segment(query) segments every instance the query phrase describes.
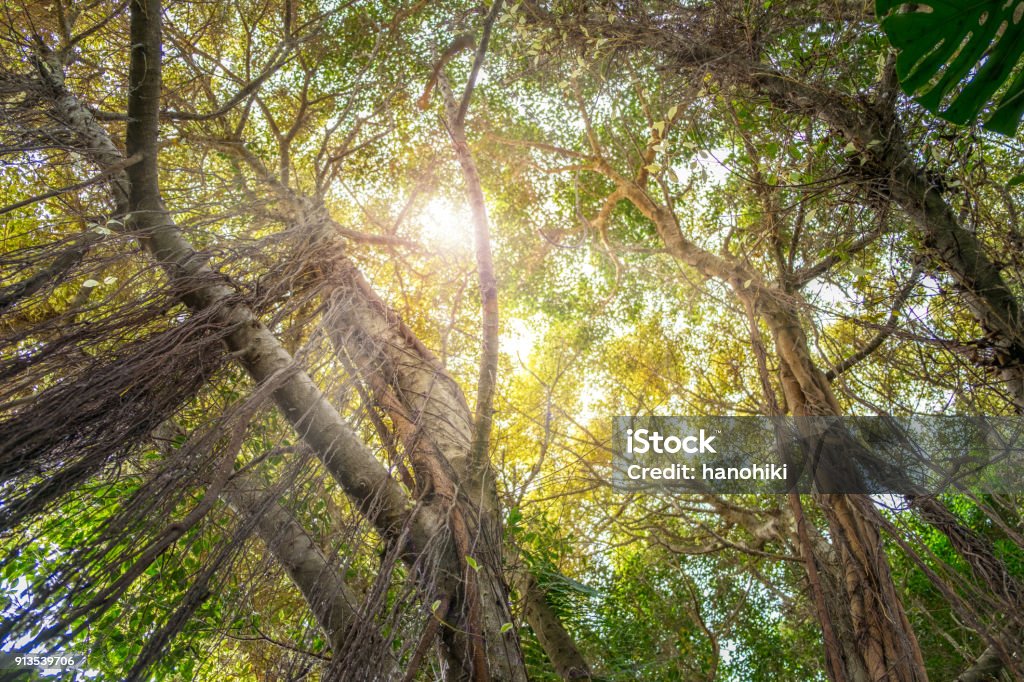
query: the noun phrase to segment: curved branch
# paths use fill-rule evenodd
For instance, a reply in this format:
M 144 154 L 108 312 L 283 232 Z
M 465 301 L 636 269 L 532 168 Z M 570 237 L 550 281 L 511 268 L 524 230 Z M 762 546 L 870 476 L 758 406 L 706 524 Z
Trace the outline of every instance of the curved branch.
M 862 348 L 839 363 L 833 368 L 828 370 L 825 375 L 829 382 L 834 381 L 837 377 L 868 357 L 884 343 L 896 330 L 896 324 L 899 314 L 917 283 L 920 275 L 920 269 L 915 267 L 910 279 L 900 290 L 894 300 L 892 310 L 886 321 L 872 339 Z

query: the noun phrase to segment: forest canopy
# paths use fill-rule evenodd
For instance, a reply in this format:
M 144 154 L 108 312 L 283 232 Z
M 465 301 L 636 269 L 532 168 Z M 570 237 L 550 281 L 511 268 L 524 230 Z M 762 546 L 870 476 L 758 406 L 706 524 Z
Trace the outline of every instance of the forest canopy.
M 967 12 L 984 31 L 936 19 L 960 16 L 952 4 L 855 1 L 302 0 L 7 0 L 0 18 L 0 653 L 13 679 L 518 681 L 535 680 L 962 682 L 1024 679 L 1024 490 L 902 486 L 897 494 L 853 493 L 823 486 L 770 494 L 630 490 L 614 485 L 614 417 L 840 418 L 1018 418 L 1024 410 L 1024 143 L 1016 131 L 1021 109 L 1020 3 Z M 953 37 L 923 48 L 907 26 Z M 75 657 L 50 669 L 23 656 Z

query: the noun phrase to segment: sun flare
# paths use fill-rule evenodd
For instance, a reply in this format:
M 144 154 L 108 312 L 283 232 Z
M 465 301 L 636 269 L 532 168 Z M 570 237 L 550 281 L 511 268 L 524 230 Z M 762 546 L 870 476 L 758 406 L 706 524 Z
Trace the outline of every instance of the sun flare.
M 471 253 L 473 240 L 470 215 L 464 206 L 459 205 L 444 197 L 433 197 L 425 204 L 416 217 L 415 221 L 421 241 L 429 247 L 455 253 Z

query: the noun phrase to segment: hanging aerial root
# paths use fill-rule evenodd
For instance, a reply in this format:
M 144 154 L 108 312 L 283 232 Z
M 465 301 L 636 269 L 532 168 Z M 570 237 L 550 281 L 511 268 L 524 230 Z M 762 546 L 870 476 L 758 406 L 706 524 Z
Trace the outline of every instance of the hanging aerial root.
M 9 531 L 23 521 L 45 511 L 54 500 L 109 464 L 116 463 L 148 438 L 149 434 L 196 394 L 225 360 L 220 339 L 224 331 L 211 324 L 210 313 L 190 317 L 186 322 L 113 349 L 106 355 L 90 357 L 80 371 L 40 392 L 32 400 L 5 411 L 0 428 L 0 533 Z

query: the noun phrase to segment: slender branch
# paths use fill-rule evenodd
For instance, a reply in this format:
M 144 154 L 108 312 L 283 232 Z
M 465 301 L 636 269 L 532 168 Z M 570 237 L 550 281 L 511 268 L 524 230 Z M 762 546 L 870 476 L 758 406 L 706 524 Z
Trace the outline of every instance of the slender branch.
M 496 381 L 498 350 L 498 322 L 497 289 L 490 252 L 490 233 L 480 179 L 466 139 L 464 128 L 455 111 L 456 105 L 448 83 L 442 72 L 439 76 L 438 84 L 444 96 L 449 122 L 449 132 L 455 152 L 462 169 L 473 220 L 483 321 L 482 346 L 473 438 L 469 464 L 470 480 L 475 480 L 479 474 L 487 470 L 487 453 L 492 421 L 493 398 Z M 468 602 L 470 610 L 470 624 L 482 631 L 478 613 L 473 613 L 480 589 L 476 579 L 467 568 L 465 572 Z M 474 674 L 480 681 L 488 678 L 488 663 L 483 644 L 473 641 Z
M 461 167 L 466 185 L 465 189 L 472 216 L 483 322 L 482 327 L 481 355 L 475 413 L 474 439 L 470 457 L 470 466 L 480 472 L 486 468 L 487 452 L 493 417 L 493 401 L 496 385 L 499 344 L 499 316 L 496 279 L 490 245 L 490 229 L 480 177 L 466 138 L 464 127 L 457 117 L 456 105 L 447 81 L 442 75 L 439 79 L 439 87 L 444 96 L 448 118 L 448 128 L 454 150 Z
M 34 196 L 0 208 L 0 216 L 35 203 L 64 194 L 86 188 L 142 160 L 142 155 L 135 154 L 112 167 L 103 170 L 91 178 L 75 184 L 55 189 L 39 195 Z
M 883 326 L 865 346 L 842 361 L 825 373 L 828 381 L 833 381 L 841 374 L 847 371 L 855 365 L 865 359 L 881 346 L 894 332 L 899 314 L 917 284 L 921 271 L 916 266 L 910 279 L 900 290 L 894 300 L 891 312 Z
M 848 248 L 844 249 L 842 254 L 832 253 L 816 263 L 803 268 L 793 273 L 790 278 L 791 283 L 797 287 L 803 286 L 824 273 L 845 258 L 862 251 L 876 241 L 886 229 L 885 221 L 881 221 L 877 227 L 869 231 L 851 244 Z
M 507 138 L 488 133 L 486 137 L 504 145 L 518 147 L 525 147 L 573 158 L 587 160 L 591 160 L 592 157 L 574 150 L 563 148 L 549 143 L 511 138 Z
M 503 5 L 503 0 L 495 0 L 490 12 L 485 20 L 484 26 L 480 43 L 476 53 L 474 61 L 457 113 L 452 122 L 461 127 L 463 124 L 465 115 L 467 111 L 479 71 L 484 61 L 493 25 Z
M 248 83 L 226 102 L 216 110 L 205 113 L 201 113 L 178 111 L 165 111 L 160 113 L 161 119 L 185 121 L 207 121 L 222 116 L 230 111 L 261 87 L 263 83 L 281 68 L 289 60 L 286 52 L 275 59 L 254 79 Z

